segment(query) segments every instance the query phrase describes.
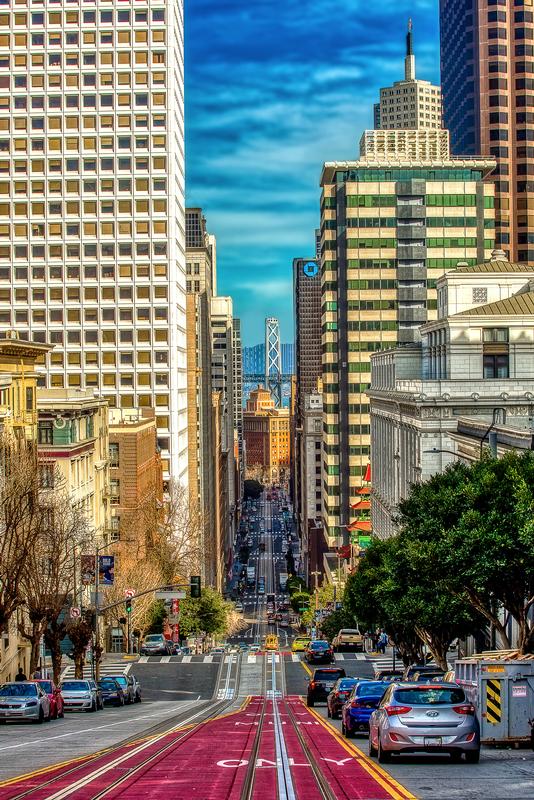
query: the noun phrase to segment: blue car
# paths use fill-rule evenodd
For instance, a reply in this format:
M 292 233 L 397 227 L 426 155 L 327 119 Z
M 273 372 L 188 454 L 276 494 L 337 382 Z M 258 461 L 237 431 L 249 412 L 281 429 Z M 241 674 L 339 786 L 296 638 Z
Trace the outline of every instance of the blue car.
M 342 708 L 342 734 L 348 738 L 354 736 L 357 731 L 369 731 L 369 718 L 377 707 L 385 691 L 391 683 L 379 681 L 360 681 L 354 686 L 348 699 Z

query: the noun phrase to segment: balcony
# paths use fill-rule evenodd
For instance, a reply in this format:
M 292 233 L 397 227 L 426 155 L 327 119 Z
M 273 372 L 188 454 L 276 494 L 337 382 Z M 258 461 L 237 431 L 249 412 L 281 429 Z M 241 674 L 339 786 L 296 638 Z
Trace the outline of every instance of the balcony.
M 426 207 L 423 205 L 399 204 L 397 207 L 396 215 L 399 220 L 418 219 L 425 219 L 426 215 Z
M 397 255 L 398 259 L 417 260 L 422 260 L 426 258 L 426 245 L 406 244 L 403 242 L 398 244 L 397 251 Z
M 399 322 L 418 322 L 422 323 L 426 322 L 427 316 L 427 312 L 426 307 L 411 307 L 413 306 L 403 307 L 399 305 L 398 312 L 398 316 Z
M 398 302 L 409 301 L 416 301 L 425 302 L 427 297 L 427 291 L 426 287 L 420 286 L 415 286 L 411 287 L 398 287 Z

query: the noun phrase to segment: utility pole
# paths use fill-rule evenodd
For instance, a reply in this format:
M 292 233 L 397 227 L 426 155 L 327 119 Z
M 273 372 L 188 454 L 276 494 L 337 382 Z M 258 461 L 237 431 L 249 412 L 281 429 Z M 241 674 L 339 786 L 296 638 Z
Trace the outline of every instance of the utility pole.
M 318 608 L 318 579 L 322 572 L 318 571 L 314 571 L 310 573 L 310 574 L 314 576 L 315 580 L 315 609 L 317 612 Z

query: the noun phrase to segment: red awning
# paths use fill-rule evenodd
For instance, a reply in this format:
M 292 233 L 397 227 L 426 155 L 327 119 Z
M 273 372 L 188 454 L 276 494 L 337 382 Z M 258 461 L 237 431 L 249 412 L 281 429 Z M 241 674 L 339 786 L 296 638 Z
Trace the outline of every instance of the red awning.
M 362 495 L 369 495 L 371 492 L 371 487 L 370 487 L 364 486 L 366 487 L 361 487 L 361 488 L 357 490 L 357 494 Z
M 347 530 L 351 531 L 355 531 L 357 530 L 369 533 L 373 532 L 372 531 L 371 520 L 358 520 L 351 523 L 350 525 L 346 526 Z
M 370 500 L 361 500 L 354 503 L 356 504 L 351 504 L 350 508 L 355 510 L 362 511 L 366 511 L 370 510 L 371 506 L 371 504 Z
M 370 483 L 371 481 L 371 467 L 370 463 L 368 463 L 363 480 L 365 481 L 363 482 Z

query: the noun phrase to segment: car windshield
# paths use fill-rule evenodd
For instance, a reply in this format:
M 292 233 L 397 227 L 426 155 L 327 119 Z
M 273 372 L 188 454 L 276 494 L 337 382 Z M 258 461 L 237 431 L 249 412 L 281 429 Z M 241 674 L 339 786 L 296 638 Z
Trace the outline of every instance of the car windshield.
M 381 696 L 383 694 L 385 687 L 380 683 L 360 683 L 355 690 L 355 694 L 361 697 L 377 696 Z
M 337 689 L 342 691 L 347 690 L 353 687 L 358 681 L 355 679 L 344 679 L 339 682 Z
M 89 683 L 82 681 L 66 681 L 62 683 L 62 690 L 73 691 L 82 691 L 86 692 L 90 691 Z
M 37 688 L 34 684 L 18 682 L 20 683 L 6 684 L 0 688 L 0 696 L 24 697 L 35 696 L 37 695 Z
M 113 679 L 122 685 L 127 685 L 127 680 L 126 676 L 113 676 Z
M 99 687 L 105 689 L 116 689 L 116 681 L 112 679 L 103 679 L 98 682 Z
M 446 687 L 436 684 L 436 686 L 428 687 L 398 688 L 394 693 L 395 701 L 402 704 L 419 705 L 442 705 L 460 703 L 465 703 L 465 693 L 460 687 L 456 688 Z
M 53 692 L 52 682 L 50 681 L 40 681 L 39 684 L 43 690 L 44 691 L 49 694 Z
M 149 635 L 145 637 L 145 643 L 157 643 L 162 641 L 164 637 L 161 635 Z
M 328 648 L 328 642 L 324 641 L 315 641 L 310 643 L 310 648 L 313 649 L 321 649 Z
M 330 680 L 334 681 L 344 676 L 342 670 L 316 670 L 314 674 L 313 680 L 316 681 L 326 680 Z
M 342 629 L 339 634 L 346 635 L 359 635 L 360 631 L 357 629 Z

